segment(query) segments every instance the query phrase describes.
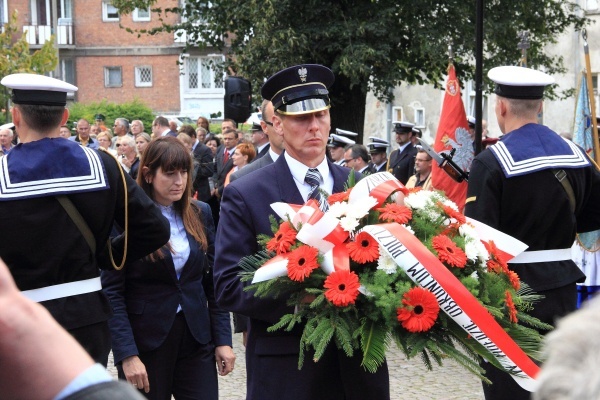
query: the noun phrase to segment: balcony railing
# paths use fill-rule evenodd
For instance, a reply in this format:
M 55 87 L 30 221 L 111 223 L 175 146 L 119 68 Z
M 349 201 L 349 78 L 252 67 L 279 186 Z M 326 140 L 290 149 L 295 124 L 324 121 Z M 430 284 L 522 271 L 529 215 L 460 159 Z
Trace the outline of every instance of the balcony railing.
M 48 40 L 49 40 L 52 34 L 52 27 L 48 25 L 27 25 L 23 27 L 23 31 L 26 36 L 27 40 L 30 45 L 43 45 Z M 57 45 L 72 45 L 74 44 L 72 24 L 71 18 L 58 18 L 57 37 Z

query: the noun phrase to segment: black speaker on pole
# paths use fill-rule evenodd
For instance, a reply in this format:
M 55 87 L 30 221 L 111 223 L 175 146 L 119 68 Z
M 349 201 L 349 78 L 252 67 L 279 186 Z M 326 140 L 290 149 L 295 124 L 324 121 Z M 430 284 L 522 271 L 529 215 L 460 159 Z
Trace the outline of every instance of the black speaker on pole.
M 251 116 L 251 85 L 249 81 L 240 77 L 228 77 L 225 81 L 224 114 L 224 119 L 232 119 L 239 123 L 243 123 Z

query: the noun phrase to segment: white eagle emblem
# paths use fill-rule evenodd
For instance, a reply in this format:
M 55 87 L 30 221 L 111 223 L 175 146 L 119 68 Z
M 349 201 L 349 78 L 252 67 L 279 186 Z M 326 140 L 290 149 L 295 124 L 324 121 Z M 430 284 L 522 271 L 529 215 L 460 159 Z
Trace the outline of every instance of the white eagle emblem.
M 454 148 L 456 150 L 452 159 L 459 167 L 465 171 L 469 171 L 472 162 L 474 158 L 473 142 L 466 128 L 458 127 L 455 132 L 455 140 L 446 136 L 442 141 L 444 142 L 445 146 L 450 146 L 451 150 L 444 150 L 439 153 L 449 154 Z
M 307 76 L 307 69 L 304 67 L 298 69 L 298 74 L 300 78 L 301 82 L 306 82 Z

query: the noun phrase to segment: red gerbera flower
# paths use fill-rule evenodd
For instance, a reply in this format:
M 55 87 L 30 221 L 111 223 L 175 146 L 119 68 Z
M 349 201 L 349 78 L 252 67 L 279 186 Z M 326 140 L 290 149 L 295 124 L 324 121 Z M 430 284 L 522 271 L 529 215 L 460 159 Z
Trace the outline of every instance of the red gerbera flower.
M 467 257 L 463 250 L 458 247 L 450 238 L 444 235 L 437 235 L 432 240 L 432 244 L 433 248 L 437 251 L 439 260 L 451 266 L 459 268 L 464 268 L 467 261 Z
M 466 217 L 461 213 L 455 210 L 451 207 L 440 203 L 442 207 L 444 212 L 451 218 L 455 219 L 459 224 L 464 224 L 466 221 Z
M 516 323 L 518 322 L 517 315 L 517 311 L 510 292 L 506 290 L 505 295 L 505 299 L 507 310 L 508 310 L 509 318 L 512 323 Z
M 355 236 L 355 240 L 346 244 L 351 258 L 358 263 L 363 264 L 377 260 L 379 257 L 379 251 L 378 244 L 367 232 L 360 232 Z
M 331 205 L 337 202 L 341 202 L 346 201 L 349 199 L 349 195 L 352 189 L 353 188 L 351 188 L 343 192 L 335 193 L 334 193 L 328 196 L 327 200 L 330 205 Z
M 277 231 L 272 239 L 267 243 L 266 248 L 270 251 L 280 254 L 288 252 L 293 244 L 295 243 L 296 239 L 297 232 L 291 225 L 288 221 L 284 221 L 280 226 L 278 231 Z
M 287 268 L 288 272 L 288 276 L 292 281 L 303 282 L 306 277 L 310 276 L 311 272 L 318 267 L 318 251 L 316 248 L 306 245 L 302 245 L 288 254 L 288 263 Z
M 518 275 L 516 272 L 509 270 L 508 270 L 507 274 L 510 282 L 513 287 L 515 290 L 519 290 L 520 286 L 520 280 Z
M 402 302 L 404 306 L 397 309 L 397 318 L 404 328 L 410 332 L 425 332 L 432 328 L 438 316 L 440 307 L 434 294 L 429 290 L 419 287 L 414 287 L 404 294 Z
M 381 221 L 395 222 L 400 224 L 404 224 L 408 222 L 412 217 L 412 211 L 408 207 L 394 203 L 390 203 L 381 208 L 375 209 L 381 213 L 379 217 Z
M 506 262 L 502 256 L 500 250 L 496 246 L 494 242 L 492 241 L 487 242 L 483 241 L 485 247 L 489 254 L 489 259 L 487 263 L 488 271 L 492 271 L 498 274 L 502 272 L 509 274 L 508 266 Z
M 346 270 L 338 270 L 331 273 L 326 279 L 323 286 L 327 289 L 324 294 L 327 300 L 328 300 L 336 306 L 340 307 L 344 307 L 350 304 L 354 304 L 359 292 L 358 290 L 360 286 L 358 275 L 352 271 Z

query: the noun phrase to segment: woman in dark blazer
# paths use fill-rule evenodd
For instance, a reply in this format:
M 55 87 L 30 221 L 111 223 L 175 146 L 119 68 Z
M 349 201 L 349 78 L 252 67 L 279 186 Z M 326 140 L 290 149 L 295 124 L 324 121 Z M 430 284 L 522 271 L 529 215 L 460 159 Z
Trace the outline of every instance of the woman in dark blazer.
M 212 400 L 218 398 L 217 373 L 225 375 L 232 371 L 235 358 L 233 354 L 229 313 L 218 308 L 215 303 L 212 276 L 212 266 L 214 258 L 214 226 L 209 205 L 191 199 L 191 177 L 192 159 L 188 150 L 176 138 L 164 137 L 151 142 L 146 149 L 139 168 L 138 183 L 155 202 L 171 225 L 171 235 L 169 243 L 157 252 L 118 271 L 108 271 L 102 275 L 103 287 L 112 304 L 114 315 L 109 321 L 114 359 L 121 379 L 125 379 L 151 399 L 170 399 L 172 394 L 177 399 L 203 399 Z

